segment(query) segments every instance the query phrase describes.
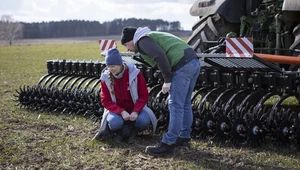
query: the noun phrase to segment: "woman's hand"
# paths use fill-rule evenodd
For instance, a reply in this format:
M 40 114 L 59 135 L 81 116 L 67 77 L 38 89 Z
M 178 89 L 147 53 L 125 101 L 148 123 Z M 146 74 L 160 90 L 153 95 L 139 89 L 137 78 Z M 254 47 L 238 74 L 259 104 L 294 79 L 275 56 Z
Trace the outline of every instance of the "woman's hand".
M 135 121 L 137 119 L 138 115 L 138 113 L 136 112 L 132 112 L 130 115 L 130 121 Z
M 130 120 L 130 116 L 131 117 L 129 113 L 128 112 L 124 110 L 124 111 L 121 112 L 121 115 L 125 121 Z

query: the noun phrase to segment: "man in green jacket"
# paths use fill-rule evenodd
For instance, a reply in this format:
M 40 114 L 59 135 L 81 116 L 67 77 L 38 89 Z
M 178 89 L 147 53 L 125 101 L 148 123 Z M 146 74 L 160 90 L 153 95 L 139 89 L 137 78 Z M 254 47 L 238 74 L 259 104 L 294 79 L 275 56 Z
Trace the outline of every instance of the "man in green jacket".
M 162 156 L 168 154 L 172 154 L 175 147 L 178 146 L 185 146 L 190 148 L 190 135 L 192 130 L 191 128 L 193 121 L 193 115 L 191 101 L 191 97 L 198 77 L 200 72 L 200 62 L 197 58 L 197 54 L 195 52 L 188 44 L 178 37 L 168 33 L 153 31 L 146 27 L 141 27 L 137 28 L 133 27 L 127 27 L 122 30 L 121 43 L 126 47 L 128 51 L 140 53 L 142 58 L 153 67 L 158 67 L 163 75 L 164 81 L 162 88 L 162 93 L 169 93 L 169 102 L 168 104 L 170 115 L 168 130 L 163 136 L 161 144 L 157 146 L 147 146 L 145 152 L 155 156 Z

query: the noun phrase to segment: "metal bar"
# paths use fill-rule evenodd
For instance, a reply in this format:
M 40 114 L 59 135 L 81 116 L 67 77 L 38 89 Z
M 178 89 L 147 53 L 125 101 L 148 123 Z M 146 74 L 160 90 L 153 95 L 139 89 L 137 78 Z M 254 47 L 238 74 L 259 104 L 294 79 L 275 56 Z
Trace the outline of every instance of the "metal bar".
M 296 57 L 295 55 L 295 57 L 279 55 L 264 54 L 260 54 L 256 53 L 254 55 L 258 56 L 258 57 L 270 62 L 282 63 L 287 64 L 291 64 L 300 65 L 300 57 Z

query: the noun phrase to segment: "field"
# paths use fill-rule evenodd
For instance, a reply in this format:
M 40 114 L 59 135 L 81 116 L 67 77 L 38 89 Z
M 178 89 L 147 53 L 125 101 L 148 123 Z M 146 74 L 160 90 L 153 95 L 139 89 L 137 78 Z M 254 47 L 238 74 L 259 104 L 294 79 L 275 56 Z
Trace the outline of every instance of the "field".
M 284 147 L 283 148 L 273 147 L 268 144 L 263 144 L 259 148 L 247 147 L 242 147 L 236 148 L 227 143 L 221 143 L 215 142 L 209 139 L 192 141 L 192 150 L 188 151 L 179 149 L 176 149 L 174 155 L 161 158 L 152 157 L 144 153 L 144 150 L 147 145 L 160 143 L 161 133 L 152 137 L 147 135 L 139 137 L 136 144 L 130 145 L 125 143 L 117 146 L 113 145 L 111 141 L 91 141 L 100 124 L 95 124 L 90 120 L 79 116 L 64 114 L 58 114 L 22 109 L 16 105 L 14 94 L 20 86 L 31 86 L 38 82 L 41 77 L 47 73 L 46 61 L 55 59 L 90 60 L 101 60 L 105 59 L 99 53 L 99 48 L 97 38 L 80 40 L 72 39 L 59 39 L 43 40 L 21 41 L 12 46 L 0 46 L 0 138 L 0 169 L 135 169 L 139 170 L 146 169 L 217 169 L 221 170 L 230 169 L 244 169 L 248 170 L 253 169 L 300 169 L 300 152 L 294 148 Z M 118 41 L 117 46 L 121 52 L 125 52 L 125 50 Z

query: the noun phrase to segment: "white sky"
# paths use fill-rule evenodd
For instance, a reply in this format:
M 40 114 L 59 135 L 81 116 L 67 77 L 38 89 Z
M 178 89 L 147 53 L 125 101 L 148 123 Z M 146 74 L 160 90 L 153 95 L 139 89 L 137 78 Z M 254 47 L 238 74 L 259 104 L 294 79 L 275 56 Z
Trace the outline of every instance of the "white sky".
M 77 19 L 81 20 L 98 21 L 101 23 L 115 19 L 135 18 L 140 19 L 161 19 L 170 22 L 175 21 L 179 21 L 184 30 L 191 30 L 193 25 L 199 18 L 189 14 L 190 9 L 195 1 L 196 0 L 1 0 L 0 7 L 0 16 L 5 15 L 11 15 L 15 20 L 23 22 L 59 21 L 64 20 L 73 20 Z

